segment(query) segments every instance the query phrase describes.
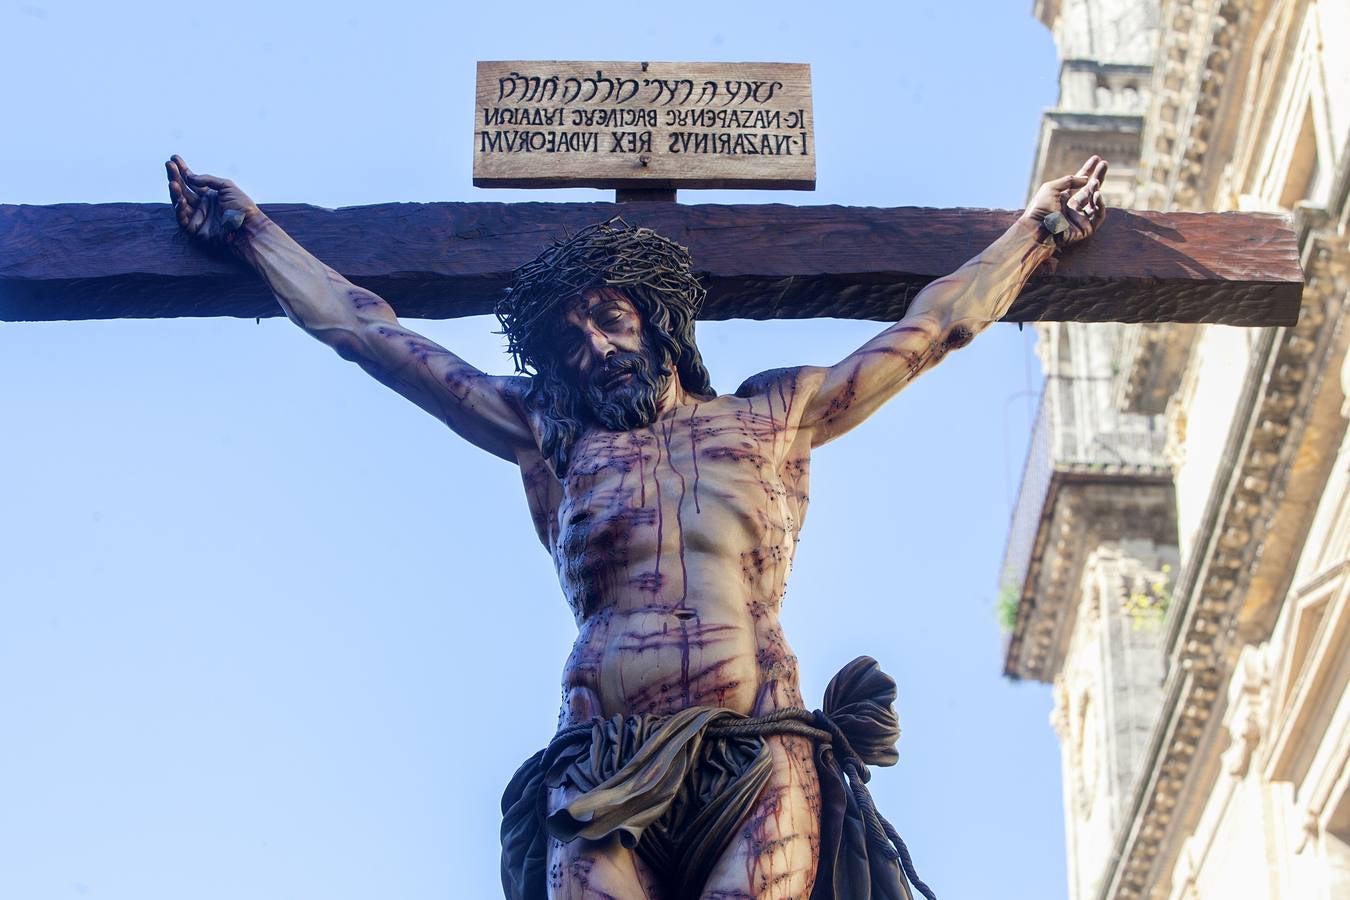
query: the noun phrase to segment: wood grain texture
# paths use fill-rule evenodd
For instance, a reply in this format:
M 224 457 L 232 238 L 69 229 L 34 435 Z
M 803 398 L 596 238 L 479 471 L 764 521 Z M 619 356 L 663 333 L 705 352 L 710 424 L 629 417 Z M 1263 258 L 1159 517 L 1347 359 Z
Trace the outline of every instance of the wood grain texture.
M 302 205 L 265 205 L 264 211 L 320 259 L 387 299 L 403 317 L 444 318 L 489 313 L 515 267 L 535 257 L 552 239 L 619 214 L 688 246 L 709 291 L 703 319 L 832 317 L 895 321 L 924 284 L 957 268 L 1007 229 L 1018 213 L 994 210 L 762 205 L 430 203 L 377 205 L 330 210 Z M 1115 211 L 1094 238 L 1033 278 L 1005 319 L 1011 321 L 1175 321 L 1257 326 L 1296 322 L 1303 284 L 1295 237 L 1286 216 L 1242 213 L 1206 214 Z M 0 205 L 0 321 L 197 316 L 271 317 L 281 311 L 259 278 L 228 254 L 210 254 L 180 233 L 168 204 Z
M 810 69 L 806 64 L 764 63 L 503 61 L 478 63 L 473 128 L 473 184 L 480 187 L 711 188 L 813 189 L 816 181 Z

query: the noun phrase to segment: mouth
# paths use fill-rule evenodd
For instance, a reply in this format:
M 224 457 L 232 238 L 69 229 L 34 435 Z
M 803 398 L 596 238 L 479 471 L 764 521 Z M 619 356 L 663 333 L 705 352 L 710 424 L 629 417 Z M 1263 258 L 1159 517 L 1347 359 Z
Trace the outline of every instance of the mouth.
M 632 380 L 633 374 L 631 370 L 620 370 L 600 378 L 599 387 L 605 392 L 611 391 L 618 387 L 625 385 Z

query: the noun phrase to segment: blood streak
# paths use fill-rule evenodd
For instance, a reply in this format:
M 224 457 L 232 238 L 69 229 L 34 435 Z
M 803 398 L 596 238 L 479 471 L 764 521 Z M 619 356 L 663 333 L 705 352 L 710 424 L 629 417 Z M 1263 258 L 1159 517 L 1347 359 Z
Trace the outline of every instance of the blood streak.
M 657 528 L 656 543 L 657 550 L 654 571 L 659 581 L 661 564 L 664 554 L 663 532 L 664 528 L 664 511 L 662 495 L 662 479 L 657 476 L 661 457 L 661 448 L 657 446 L 652 468 L 656 497 L 656 524 Z M 645 507 L 645 489 L 642 502 Z M 645 459 L 645 452 L 642 457 Z
M 693 496 L 696 514 L 701 514 L 701 509 L 699 501 L 699 475 L 697 441 L 697 422 L 698 404 L 695 403 L 689 420 L 690 432 L 690 452 L 693 468 Z
M 786 445 L 787 440 L 787 431 L 791 424 L 791 414 L 795 399 L 798 384 L 796 374 L 794 374 L 792 380 L 791 388 L 787 391 L 787 399 L 784 405 L 784 417 L 783 438 Z M 780 381 L 780 392 L 782 389 L 782 384 Z
M 785 448 L 788 441 L 788 429 L 790 425 L 791 399 L 795 392 L 795 388 L 791 391 L 786 389 L 784 383 L 785 379 L 780 379 L 777 384 L 778 397 L 783 413 L 783 424 L 781 429 L 776 429 L 774 434 L 775 444 L 781 443 Z
M 685 479 L 675 465 L 670 452 L 674 423 L 673 418 L 664 423 L 658 423 L 655 430 L 659 431 L 664 443 L 664 455 L 666 463 L 680 481 L 680 496 L 676 508 L 676 533 L 675 538 L 682 571 L 682 596 L 678 607 L 684 607 L 688 590 L 687 569 L 680 515 L 685 492 Z M 691 692 L 689 676 L 691 645 L 687 619 L 680 618 L 680 640 L 681 670 L 680 687 L 682 704 L 686 707 L 691 704 Z M 662 479 L 657 476 L 662 457 L 662 447 L 658 444 L 653 465 L 653 476 L 655 481 L 658 516 L 657 521 L 657 557 L 656 570 L 659 576 L 660 561 L 665 555 L 665 545 L 663 536 L 664 510 Z
M 676 466 L 671 451 L 671 447 L 675 423 L 673 417 L 662 427 L 662 434 L 665 445 L 667 463 L 679 481 L 679 494 L 676 509 L 677 546 L 682 576 L 682 594 L 679 606 L 684 607 L 688 598 L 688 573 L 683 532 L 682 512 L 687 490 L 686 479 Z
M 691 697 L 689 671 L 690 667 L 690 639 L 687 620 L 680 619 L 681 637 L 681 686 L 682 702 L 685 708 L 691 705 Z
M 640 505 L 645 507 L 646 503 L 646 471 L 645 467 L 646 459 L 644 450 L 640 442 L 636 442 L 639 471 L 640 484 L 641 488 L 640 493 Z

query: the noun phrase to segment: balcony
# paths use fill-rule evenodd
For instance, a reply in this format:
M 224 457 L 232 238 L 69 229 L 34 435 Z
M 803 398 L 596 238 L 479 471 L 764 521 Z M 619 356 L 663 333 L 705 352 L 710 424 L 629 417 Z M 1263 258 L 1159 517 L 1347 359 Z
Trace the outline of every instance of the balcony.
M 1127 536 L 1165 537 L 1176 532 L 1171 500 L 1171 472 L 1163 457 L 1165 435 L 1160 417 L 1119 412 L 1114 403 L 1116 378 L 1047 377 L 1033 429 L 1019 493 L 1013 509 L 1000 578 L 1001 591 L 1013 593 L 1017 606 L 1005 657 L 1005 673 L 1011 677 L 1047 678 L 1067 617 L 1063 614 L 1075 589 L 1074 580 L 1089 542 Z M 1026 647 L 1028 633 L 1035 629 L 1039 649 Z

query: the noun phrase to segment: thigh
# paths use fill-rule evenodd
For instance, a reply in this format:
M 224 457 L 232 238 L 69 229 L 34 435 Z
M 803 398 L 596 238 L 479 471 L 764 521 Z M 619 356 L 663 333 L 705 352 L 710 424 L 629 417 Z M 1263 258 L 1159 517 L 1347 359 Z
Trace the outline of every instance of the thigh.
M 810 895 L 818 863 L 821 802 L 812 746 L 805 738 L 782 736 L 765 740 L 773 754 L 774 773 L 735 838 L 714 868 L 701 896 L 707 900 L 800 900 Z
M 548 898 L 555 900 L 661 900 L 651 873 L 634 852 L 622 846 L 617 839 L 595 842 L 579 838 L 567 843 L 550 837 L 548 853 Z M 565 803 L 569 792 L 553 790 L 550 797 L 550 812 Z

